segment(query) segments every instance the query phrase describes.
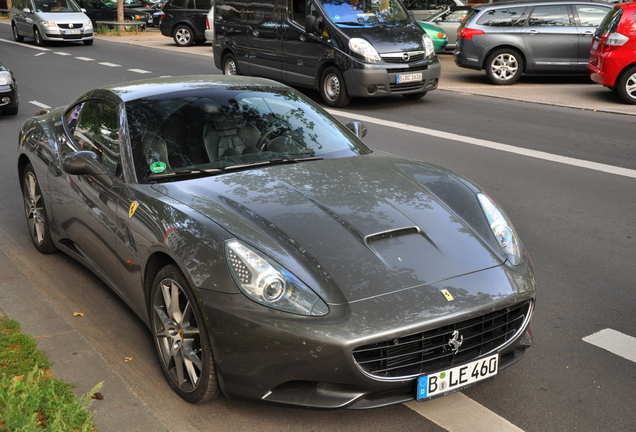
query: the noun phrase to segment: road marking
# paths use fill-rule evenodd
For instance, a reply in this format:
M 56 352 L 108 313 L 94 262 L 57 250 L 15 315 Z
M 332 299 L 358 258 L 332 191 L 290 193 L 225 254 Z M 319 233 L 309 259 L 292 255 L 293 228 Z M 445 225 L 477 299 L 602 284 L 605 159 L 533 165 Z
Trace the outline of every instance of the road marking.
M 48 109 L 52 108 L 51 107 L 47 105 L 40 102 L 33 100 L 35 101 L 29 101 L 29 103 L 30 103 L 37 106 L 41 108 Z
M 121 65 L 107 62 L 101 62 L 98 64 L 110 67 L 121 67 Z
M 591 344 L 597 346 L 636 363 L 636 338 L 622 333 L 612 329 L 605 329 L 583 338 L 582 340 Z
M 88 62 L 91 61 L 95 61 L 94 59 L 86 57 L 75 57 L 75 59 Z
M 36 56 L 41 56 L 47 54 L 44 52 L 40 52 L 40 53 L 33 55 Z
M 509 145 L 445 132 L 402 123 L 384 120 L 367 116 L 355 114 L 337 110 L 327 109 L 330 114 L 359 120 L 412 132 L 465 143 L 473 145 L 539 159 L 588 169 L 636 179 L 636 170 L 629 169 L 562 156 L 545 152 L 516 147 Z
M 458 392 L 450 395 L 424 402 L 409 402 L 404 405 L 450 432 L 523 432 L 523 430 L 474 401 L 463 394 Z
M 139 69 L 128 69 L 128 71 L 129 71 L 142 74 L 152 73 L 153 72 L 145 70 Z
M 42 51 L 51 51 L 47 48 L 44 48 L 36 46 L 28 45 L 30 44 L 21 43 L 14 41 L 2 39 L 0 39 L 1 42 L 18 45 L 20 46 L 29 48 Z
M 60 56 L 71 56 L 72 54 L 65 52 L 60 52 L 54 51 L 53 53 Z

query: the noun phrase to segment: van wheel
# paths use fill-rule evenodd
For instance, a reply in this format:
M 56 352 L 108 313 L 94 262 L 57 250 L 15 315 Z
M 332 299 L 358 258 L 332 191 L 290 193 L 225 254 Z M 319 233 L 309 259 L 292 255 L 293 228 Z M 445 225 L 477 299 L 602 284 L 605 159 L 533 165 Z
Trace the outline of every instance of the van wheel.
M 44 46 L 45 44 L 45 43 L 41 36 L 40 31 L 36 28 L 34 28 L 34 34 L 35 44 L 38 46 Z
M 322 98 L 325 104 L 331 107 L 343 107 L 349 104 L 350 100 L 350 97 L 347 92 L 344 79 L 338 68 L 333 66 L 326 68 L 322 75 L 320 85 L 320 90 Z
M 523 60 L 517 51 L 509 49 L 499 49 L 490 54 L 486 62 L 486 73 L 489 79 L 493 84 L 500 85 L 507 85 L 512 84 L 520 78 L 523 72 L 524 66 Z
M 17 28 L 15 24 L 13 24 L 12 27 L 13 34 L 14 40 L 18 42 L 22 42 L 24 39 L 24 37 L 19 34 Z
M 225 75 L 239 75 L 238 67 L 235 58 L 232 54 L 227 54 L 223 59 L 222 68 L 224 76 Z
M 194 35 L 192 30 L 189 26 L 185 25 L 181 25 L 176 28 L 173 34 L 173 38 L 176 44 L 181 47 L 187 47 L 193 45 L 195 40 Z
M 420 92 L 416 93 L 413 93 L 403 94 L 403 97 L 409 100 L 415 100 L 420 99 L 426 95 L 428 93 L 426 92 Z
M 621 99 L 625 102 L 629 104 L 636 104 L 636 66 L 632 66 L 632 67 L 623 72 L 620 77 L 616 84 L 616 88 Z

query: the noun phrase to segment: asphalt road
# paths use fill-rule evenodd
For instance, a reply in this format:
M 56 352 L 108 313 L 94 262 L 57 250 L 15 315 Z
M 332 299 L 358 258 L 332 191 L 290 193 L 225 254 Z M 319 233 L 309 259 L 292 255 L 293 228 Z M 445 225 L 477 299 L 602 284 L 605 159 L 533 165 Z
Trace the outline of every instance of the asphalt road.
M 213 431 L 441 431 L 520 430 L 531 431 L 635 431 L 636 348 L 628 337 L 636 337 L 636 265 L 636 144 L 634 140 L 634 117 L 593 108 L 612 101 L 612 92 L 576 78 L 529 78 L 512 87 L 528 86 L 525 98 L 470 95 L 459 89 L 437 90 L 418 101 L 406 101 L 400 97 L 354 101 L 348 108 L 334 112 L 340 119 L 361 118 L 370 126 L 366 142 L 370 147 L 442 165 L 475 180 L 493 195 L 508 211 L 534 262 L 538 281 L 538 307 L 532 326 L 536 344 L 520 363 L 502 372 L 493 380 L 453 396 L 409 407 L 402 405 L 367 411 L 312 411 L 225 400 L 198 406 L 189 405 L 174 395 L 161 374 L 148 332 L 138 318 L 96 277 L 65 255 L 42 256 L 31 246 L 24 220 L 16 170 L 16 141 L 20 124 L 41 105 L 59 106 L 95 86 L 148 77 L 217 72 L 208 55 L 100 41 L 93 46 L 57 45 L 42 51 L 28 44 L 13 44 L 8 26 L 0 26 L 0 59 L 16 73 L 20 86 L 20 115 L 0 118 L 0 168 L 6 173 L 0 210 L 0 308 L 21 323 L 55 361 L 54 372 L 86 391 L 103 379 L 105 399 L 93 403 L 100 432 L 128 430 Z M 590 89 L 598 100 L 585 107 L 567 108 L 559 101 L 539 103 L 522 102 L 547 86 L 570 93 Z M 612 329 L 622 336 L 608 338 L 627 350 L 621 356 L 582 339 L 605 329 Z M 489 91 L 477 72 L 456 79 Z M 73 312 L 84 312 L 84 318 L 73 317 Z M 317 101 L 316 92 L 305 92 Z

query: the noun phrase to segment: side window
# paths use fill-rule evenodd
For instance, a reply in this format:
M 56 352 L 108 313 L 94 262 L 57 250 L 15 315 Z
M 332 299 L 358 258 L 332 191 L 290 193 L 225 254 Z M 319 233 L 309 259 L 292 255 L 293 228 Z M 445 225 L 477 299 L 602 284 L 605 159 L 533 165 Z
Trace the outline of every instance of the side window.
M 211 9 L 212 5 L 212 4 L 211 0 L 195 0 L 195 4 L 194 8 L 197 9 L 205 10 L 209 11 Z
M 236 2 L 215 2 L 215 21 L 220 22 L 237 23 L 242 21 L 241 13 L 244 16 L 245 11 L 247 7 L 246 3 Z
M 174 1 L 170 2 L 170 7 L 177 8 L 187 8 L 188 6 L 188 0 L 172 0 Z
M 524 13 L 527 7 L 519 7 L 515 8 L 505 8 L 488 10 L 478 19 L 477 24 L 486 26 L 501 27 L 509 27 L 522 25 L 525 18 Z
M 307 14 L 306 7 L 306 0 L 290 0 L 290 13 L 292 20 L 299 24 L 302 27 L 304 27 Z
M 549 26 L 553 27 L 568 26 L 572 26 L 567 5 L 550 5 L 548 6 L 541 6 L 535 7 L 530 16 L 528 22 L 527 26 Z
M 591 5 L 574 5 L 575 9 L 579 19 L 579 25 L 587 27 L 597 27 L 602 21 L 609 11 L 609 9 L 595 6 Z
M 103 165 L 114 175 L 118 175 L 119 154 L 120 156 L 119 111 L 118 106 L 99 100 L 88 100 L 67 111 L 66 118 L 67 125 L 70 130 L 79 150 L 87 150 L 95 152 L 100 158 Z

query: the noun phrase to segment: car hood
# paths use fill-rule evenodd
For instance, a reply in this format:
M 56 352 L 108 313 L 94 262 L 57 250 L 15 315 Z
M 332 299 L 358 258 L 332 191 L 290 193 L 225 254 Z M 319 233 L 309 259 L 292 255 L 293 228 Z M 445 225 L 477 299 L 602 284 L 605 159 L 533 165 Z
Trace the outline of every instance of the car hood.
M 82 23 L 86 22 L 90 20 L 87 15 L 82 12 L 57 12 L 53 13 L 38 13 L 38 19 L 43 20 L 51 21 L 57 24 Z
M 441 168 L 386 155 L 375 153 L 371 155 L 276 166 L 180 182 L 156 184 L 153 188 L 185 204 L 222 226 L 231 234 L 271 256 L 332 302 L 344 301 L 353 302 L 447 279 L 500 265 L 503 261 L 489 244 L 488 227 L 475 196 L 476 189 L 465 180 Z M 321 288 L 307 280 L 310 274 L 322 276 L 313 279 Z
M 424 50 L 422 39 L 422 30 L 419 25 L 409 24 L 405 26 L 387 26 L 367 27 L 345 28 L 339 27 L 338 30 L 346 34 L 348 38 L 359 38 L 366 39 L 376 50 L 379 54 L 412 51 L 419 51 Z

